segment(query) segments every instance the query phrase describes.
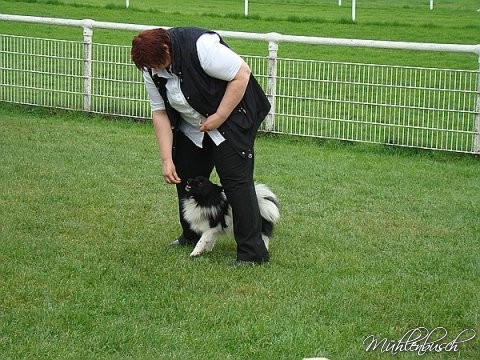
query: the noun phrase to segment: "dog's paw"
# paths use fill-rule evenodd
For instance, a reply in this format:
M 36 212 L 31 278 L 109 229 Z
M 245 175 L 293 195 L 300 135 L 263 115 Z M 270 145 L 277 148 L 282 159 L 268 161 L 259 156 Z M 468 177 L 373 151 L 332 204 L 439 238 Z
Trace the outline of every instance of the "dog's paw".
M 190 254 L 190 257 L 196 257 L 200 255 L 201 255 L 202 251 L 198 249 L 195 248 Z
M 214 242 L 210 242 L 206 244 L 205 245 L 205 249 L 203 249 L 207 252 L 211 252 L 213 249 L 215 244 Z

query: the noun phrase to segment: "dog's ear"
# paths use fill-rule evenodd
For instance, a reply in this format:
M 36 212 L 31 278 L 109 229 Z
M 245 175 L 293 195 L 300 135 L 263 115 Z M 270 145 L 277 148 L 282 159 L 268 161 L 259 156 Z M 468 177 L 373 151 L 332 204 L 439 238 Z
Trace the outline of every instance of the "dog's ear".
M 223 187 L 219 185 L 212 183 L 213 188 L 215 191 L 215 192 L 219 193 L 224 191 Z

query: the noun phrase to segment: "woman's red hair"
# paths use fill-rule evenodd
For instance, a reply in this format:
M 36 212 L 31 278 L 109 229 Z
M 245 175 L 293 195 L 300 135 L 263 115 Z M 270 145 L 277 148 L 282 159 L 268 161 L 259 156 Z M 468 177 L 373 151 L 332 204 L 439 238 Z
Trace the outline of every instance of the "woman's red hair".
M 170 43 L 168 33 L 165 29 L 157 28 L 158 29 L 147 30 L 142 32 L 135 36 L 132 42 L 131 55 L 132 60 L 138 69 L 142 70 L 145 68 L 150 68 L 164 64 L 169 60 L 169 53 L 165 50 L 170 49 Z M 167 45 L 167 49 L 166 49 L 165 45 Z

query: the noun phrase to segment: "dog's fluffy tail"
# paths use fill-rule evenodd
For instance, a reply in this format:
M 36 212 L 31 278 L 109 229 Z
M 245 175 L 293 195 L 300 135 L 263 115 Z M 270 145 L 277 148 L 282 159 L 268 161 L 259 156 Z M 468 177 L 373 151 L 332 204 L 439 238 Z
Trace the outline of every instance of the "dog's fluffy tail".
M 276 196 L 266 185 L 262 184 L 255 184 L 255 188 L 261 215 L 264 219 L 273 224 L 277 222 L 280 216 L 279 205 L 278 200 Z

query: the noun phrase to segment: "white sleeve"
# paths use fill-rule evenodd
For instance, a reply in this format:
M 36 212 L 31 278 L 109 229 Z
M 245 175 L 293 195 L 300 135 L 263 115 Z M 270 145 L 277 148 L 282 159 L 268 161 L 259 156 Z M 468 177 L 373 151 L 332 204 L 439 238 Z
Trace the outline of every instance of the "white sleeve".
M 217 34 L 208 33 L 201 35 L 197 42 L 197 51 L 201 66 L 208 75 L 212 77 L 227 81 L 231 81 L 235 77 L 239 70 L 243 60 L 240 56 L 226 46 L 221 44 L 219 36 Z
M 152 112 L 153 111 L 160 110 L 165 110 L 165 105 L 163 99 L 157 89 L 154 82 L 149 73 L 146 69 L 143 72 L 144 81 L 147 93 L 148 93 L 150 103 Z

